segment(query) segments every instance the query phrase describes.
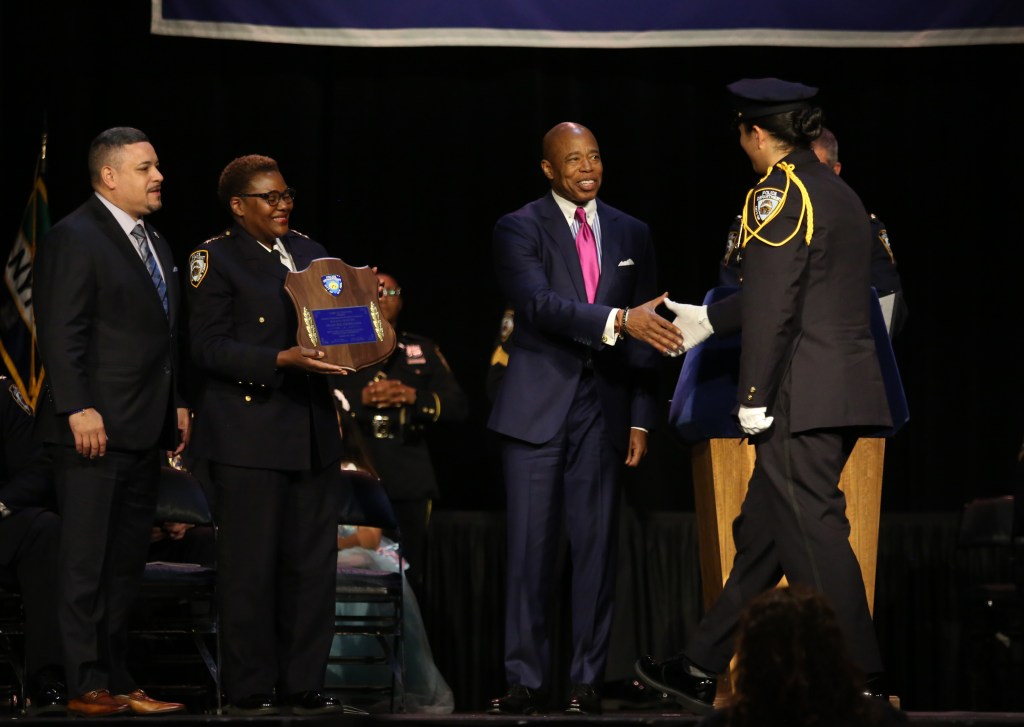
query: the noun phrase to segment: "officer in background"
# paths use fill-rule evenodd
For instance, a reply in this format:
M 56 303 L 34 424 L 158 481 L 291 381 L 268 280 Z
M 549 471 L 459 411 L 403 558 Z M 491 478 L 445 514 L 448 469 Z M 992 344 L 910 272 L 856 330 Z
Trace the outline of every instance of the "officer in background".
M 489 402 L 493 402 L 507 366 L 509 357 L 509 351 L 508 342 L 514 327 L 514 309 L 510 305 L 504 310 L 500 326 L 498 338 L 495 343 L 485 381 L 485 390 Z
M 33 437 L 34 419 L 32 410 L 13 381 L 0 374 L 0 522 L 0 588 L 20 592 L 23 602 L 26 674 L 28 681 L 29 713 L 36 715 L 65 712 L 67 703 L 63 672 L 63 659 L 56 614 L 58 581 L 57 556 L 60 533 L 60 519 L 56 512 L 56 498 L 50 462 Z
M 397 324 L 403 305 L 402 290 L 395 278 L 389 274 L 377 273 L 383 287 L 380 300 L 381 315 L 396 329 L 397 345 L 391 356 L 381 363 L 335 380 L 361 427 L 372 461 L 387 491 L 399 523 L 403 555 L 409 564 L 407 578 L 421 597 L 425 559 L 426 537 L 432 502 L 440 494 L 425 435 L 435 422 L 461 422 L 468 418 L 468 400 L 437 345 L 428 338 L 399 330 Z
M 890 339 L 894 339 L 903 328 L 908 315 L 908 309 L 903 294 L 901 281 L 885 224 L 872 212 L 870 219 L 873 239 L 876 243 L 872 249 L 871 284 L 876 290 L 886 323 Z M 741 283 L 740 267 L 743 251 L 738 242 L 741 223 L 740 215 L 736 215 L 728 233 L 725 254 L 720 264 L 719 284 L 725 286 L 737 286 Z M 829 129 L 823 127 L 821 134 L 812 144 L 812 150 L 821 162 L 829 166 L 836 175 L 840 174 L 842 165 L 839 159 L 837 138 Z

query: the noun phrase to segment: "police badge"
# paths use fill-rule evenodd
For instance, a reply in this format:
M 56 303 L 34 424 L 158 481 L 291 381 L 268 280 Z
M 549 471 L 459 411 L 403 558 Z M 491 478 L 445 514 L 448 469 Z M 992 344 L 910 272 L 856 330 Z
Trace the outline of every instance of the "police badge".
M 340 275 L 335 274 L 323 275 L 321 279 L 325 290 L 332 295 L 337 296 L 341 293 L 343 283 Z
M 381 315 L 378 304 L 378 279 L 370 267 L 353 268 L 337 258 L 320 258 L 311 262 L 305 270 L 287 273 L 284 288 L 293 301 L 298 319 L 297 343 L 301 346 L 324 351 L 323 360 L 356 372 L 387 359 L 395 349 L 397 337 L 392 327 Z
M 198 288 L 207 273 L 209 260 L 209 251 L 204 249 L 193 252 L 189 259 L 189 282 L 194 288 Z
M 775 188 L 762 188 L 757 190 L 753 202 L 753 212 L 755 220 L 760 224 L 765 223 L 778 210 L 785 198 L 783 191 Z

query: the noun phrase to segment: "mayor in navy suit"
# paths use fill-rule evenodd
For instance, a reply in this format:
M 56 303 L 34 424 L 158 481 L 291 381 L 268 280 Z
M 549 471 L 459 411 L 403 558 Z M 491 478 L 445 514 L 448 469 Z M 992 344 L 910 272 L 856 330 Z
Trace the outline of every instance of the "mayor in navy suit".
M 493 235 L 497 277 L 516 315 L 507 368 L 492 407 L 488 427 L 499 434 L 507 493 L 508 545 L 505 657 L 508 692 L 490 702 L 491 713 L 531 714 L 545 708 L 550 680 L 550 648 L 546 610 L 562 522 L 571 546 L 573 647 L 570 677 L 573 686 L 564 709 L 571 713 L 598 713 L 612 615 L 620 466 L 637 466 L 647 451 L 647 432 L 657 418 L 655 391 L 660 354 L 679 349 L 683 341 L 677 330 L 654 310 L 666 296 L 657 296 L 655 254 L 648 225 L 597 200 L 604 169 L 595 135 L 579 124 L 567 122 L 553 127 L 543 138 L 541 166 L 552 192 L 497 221 Z
M 153 713 L 183 710 L 184 704 L 155 701 L 138 689 L 126 669 L 127 635 L 126 617 L 143 574 L 155 511 L 162 451 L 181 452 L 188 440 L 189 412 L 179 394 L 178 338 L 180 290 L 170 246 L 144 218 L 161 207 L 162 178 L 155 149 L 141 130 L 119 126 L 101 133 L 90 145 L 89 168 L 94 195 L 50 230 L 40 243 L 35 261 L 33 293 L 39 345 L 51 388 L 39 404 L 38 427 L 52 457 L 62 528 L 59 563 L 61 590 L 59 614 L 71 713 L 100 717 L 124 712 Z

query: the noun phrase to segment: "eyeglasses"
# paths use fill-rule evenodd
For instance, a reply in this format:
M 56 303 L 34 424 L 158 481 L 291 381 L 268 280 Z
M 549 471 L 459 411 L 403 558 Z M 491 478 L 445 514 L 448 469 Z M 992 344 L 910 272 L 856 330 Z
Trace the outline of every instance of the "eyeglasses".
M 271 207 L 276 207 L 280 201 L 293 202 L 296 196 L 296 191 L 292 188 L 286 188 L 283 192 L 275 191 L 259 193 L 240 193 L 234 196 L 241 197 L 257 197 L 262 199 L 268 203 Z
M 385 288 L 381 290 L 380 297 L 401 296 L 401 288 L 393 289 L 389 289 Z

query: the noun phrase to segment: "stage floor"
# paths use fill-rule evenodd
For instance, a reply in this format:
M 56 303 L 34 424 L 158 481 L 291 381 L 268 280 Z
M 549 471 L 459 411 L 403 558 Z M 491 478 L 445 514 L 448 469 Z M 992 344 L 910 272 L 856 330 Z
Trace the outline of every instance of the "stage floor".
M 201 725 L 231 725 L 254 724 L 270 727 L 315 727 L 331 725 L 337 727 L 359 727 L 376 724 L 398 727 L 413 727 L 417 725 L 458 725 L 465 727 L 484 725 L 495 727 L 502 725 L 594 725 L 609 727 L 616 725 L 646 726 L 651 725 L 697 725 L 700 718 L 690 714 L 678 712 L 616 711 L 599 716 L 581 717 L 556 713 L 526 717 L 500 716 L 468 712 L 442 715 L 400 714 L 342 715 L 327 717 L 271 716 L 263 717 L 231 717 L 224 715 L 170 715 L 162 717 L 122 717 L 103 720 L 80 718 L 83 724 L 107 724 L 138 725 L 142 723 L 170 727 L 197 727 Z M 916 727 L 995 727 L 1024 726 L 1024 713 L 986 712 L 962 712 L 907 712 L 908 722 Z M 0 721 L 15 721 L 28 720 L 34 725 L 67 725 L 68 719 L 64 717 L 0 717 Z

